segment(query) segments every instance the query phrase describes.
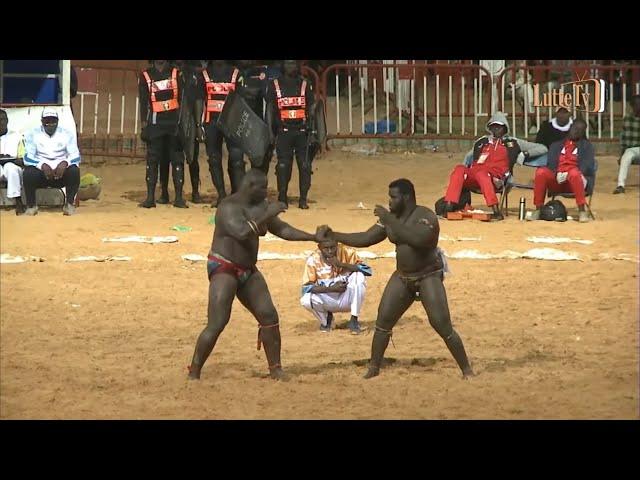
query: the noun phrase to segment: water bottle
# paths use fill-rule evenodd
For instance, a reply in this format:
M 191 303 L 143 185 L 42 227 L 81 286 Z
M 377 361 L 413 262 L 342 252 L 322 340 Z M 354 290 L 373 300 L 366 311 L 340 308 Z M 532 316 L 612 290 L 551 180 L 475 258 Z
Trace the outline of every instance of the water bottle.
M 525 220 L 526 206 L 526 201 L 524 197 L 520 197 L 519 206 L 519 220 L 521 221 Z

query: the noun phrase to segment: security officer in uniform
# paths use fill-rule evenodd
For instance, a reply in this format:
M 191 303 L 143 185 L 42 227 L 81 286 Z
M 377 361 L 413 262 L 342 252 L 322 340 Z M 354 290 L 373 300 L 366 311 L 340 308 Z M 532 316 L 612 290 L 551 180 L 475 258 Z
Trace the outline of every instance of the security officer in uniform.
M 198 77 L 203 69 L 206 68 L 206 61 L 200 60 L 175 60 L 174 64 L 184 76 L 185 84 L 185 90 L 184 101 L 181 107 L 189 110 L 188 114 L 192 116 L 195 124 L 196 132 L 196 140 L 194 144 L 193 157 L 187 160 L 192 188 L 192 203 L 203 203 L 199 193 L 200 179 L 199 172 L 200 174 L 199 162 L 200 142 L 204 142 L 204 132 L 202 126 L 203 103 L 201 97 L 198 93 Z M 163 193 L 168 190 L 168 165 L 160 165 L 160 181 Z M 159 200 L 158 203 L 167 203 Z
M 283 65 L 284 75 L 270 82 L 268 91 L 267 122 L 276 136 L 276 146 L 277 160 L 276 171 L 278 190 L 278 200 L 288 206 L 287 192 L 292 170 L 293 157 L 295 153 L 299 174 L 299 208 L 308 210 L 307 197 L 311 182 L 311 167 L 308 151 L 308 130 L 312 121 L 311 117 L 314 105 L 314 98 L 310 83 L 301 76 L 298 61 L 294 60 L 285 60 Z
M 184 179 L 184 157 L 178 139 L 178 124 L 181 95 L 184 87 L 184 78 L 177 68 L 171 67 L 168 60 L 153 60 L 150 68 L 141 73 L 139 80 L 140 115 L 142 122 L 141 139 L 147 143 L 147 162 L 146 169 L 147 199 L 139 205 L 145 208 L 152 208 L 156 206 L 155 197 L 155 189 L 158 178 L 159 165 L 171 163 L 175 192 L 174 206 L 180 208 L 188 208 L 182 194 Z M 168 203 L 168 191 L 163 191 L 162 199 Z
M 266 99 L 267 86 L 269 82 L 267 76 L 267 66 L 258 64 L 255 60 L 238 60 L 238 66 L 241 71 L 241 79 L 238 91 L 252 110 L 264 121 L 264 110 Z M 267 175 L 272 154 L 272 150 L 268 152 L 262 164 L 259 168 Z
M 235 193 L 238 189 L 245 172 L 243 153 L 240 147 L 231 139 L 224 136 L 222 131 L 217 127 L 216 123 L 225 103 L 226 98 L 230 92 L 235 90 L 242 81 L 241 75 L 239 70 L 224 60 L 212 60 L 207 68 L 203 69 L 198 79 L 200 83 L 198 89 L 204 100 L 204 119 L 203 123 L 205 134 L 205 141 L 210 171 L 213 183 L 217 191 L 218 198 L 214 206 L 217 207 L 219 203 L 226 195 L 224 180 L 224 173 L 222 165 L 222 143 L 224 139 L 229 154 L 228 163 L 228 170 L 231 186 L 231 193 Z

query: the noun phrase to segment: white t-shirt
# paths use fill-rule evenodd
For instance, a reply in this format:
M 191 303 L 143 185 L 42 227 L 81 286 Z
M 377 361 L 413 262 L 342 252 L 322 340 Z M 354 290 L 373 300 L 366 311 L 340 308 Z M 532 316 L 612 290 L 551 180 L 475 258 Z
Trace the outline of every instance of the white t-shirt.
M 0 154 L 4 155 L 8 155 L 15 158 L 19 157 L 18 152 L 20 143 L 22 139 L 22 135 L 17 132 L 8 132 L 8 133 L 0 137 Z
M 53 170 L 63 161 L 67 161 L 70 166 L 80 164 L 80 155 L 76 138 L 72 133 L 59 126 L 51 137 L 45 132 L 44 127 L 40 126 L 28 132 L 26 136 L 25 148 L 26 150 L 24 162 L 26 166 L 34 166 L 41 170 L 44 163 L 48 164 Z

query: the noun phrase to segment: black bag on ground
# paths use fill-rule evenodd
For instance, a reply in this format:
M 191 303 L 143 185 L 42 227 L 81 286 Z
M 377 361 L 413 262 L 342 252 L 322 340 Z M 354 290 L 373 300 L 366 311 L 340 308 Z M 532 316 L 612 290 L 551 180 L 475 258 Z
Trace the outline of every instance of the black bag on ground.
M 467 204 L 471 206 L 471 196 L 469 190 L 462 190 L 458 203 L 454 204 L 454 211 L 458 211 L 463 209 Z M 446 216 L 445 208 L 446 204 L 444 197 L 442 197 L 436 201 L 435 206 L 435 214 L 442 217 Z
M 567 221 L 567 212 L 566 208 L 562 202 L 558 200 L 551 200 L 541 208 L 540 213 L 540 219 L 548 221 Z

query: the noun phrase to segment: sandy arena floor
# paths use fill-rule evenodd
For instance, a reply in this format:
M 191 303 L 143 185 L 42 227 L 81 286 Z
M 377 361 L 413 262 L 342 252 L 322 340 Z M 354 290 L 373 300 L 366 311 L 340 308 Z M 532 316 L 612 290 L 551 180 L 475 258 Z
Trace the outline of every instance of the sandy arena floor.
M 581 254 L 586 261 L 494 260 L 450 260 L 453 274 L 445 280 L 453 319 L 478 376 L 466 382 L 418 303 L 411 307 L 394 330 L 395 346 L 387 348 L 388 365 L 379 377 L 363 381 L 372 335 L 351 336 L 344 329 L 321 335 L 313 318 L 298 303 L 303 260 L 260 261 L 258 265 L 266 277 L 280 315 L 284 366 L 293 378 L 288 384 L 269 380 L 263 351 L 256 351 L 256 322 L 236 301 L 231 320 L 197 382 L 187 382 L 187 371 L 196 339 L 206 322 L 207 282 L 204 264 L 183 261 L 182 253 L 207 254 L 212 235 L 210 206 L 192 204 L 188 211 L 162 205 L 150 212 L 136 207 L 144 192 L 144 165 L 83 168 L 104 178 L 102 199 L 83 203 L 74 217 L 63 217 L 59 211 L 43 210 L 35 217 L 16 217 L 13 211 L 0 212 L 1 253 L 44 256 L 45 262 L 1 265 L 0 364 L 0 419 L 139 419 L 424 419 L 639 418 L 638 262 L 590 259 L 601 253 L 638 255 L 639 184 L 637 167 L 632 167 L 627 195 L 612 195 L 617 169 L 615 157 L 601 157 L 594 206 L 598 220 L 588 224 L 517 221 L 518 196 L 524 195 L 531 206 L 532 191 L 515 190 L 511 195 L 511 217 L 500 223 L 441 221 L 441 233 L 450 237 L 482 237 L 476 242 L 441 240 L 440 245 L 449 253 L 471 248 L 490 253 L 547 246 Z M 460 156 L 444 153 L 398 154 L 364 157 L 333 150 L 315 163 L 310 211 L 300 211 L 295 204 L 281 218 L 308 231 L 325 222 L 341 232 L 365 229 L 374 223 L 373 205 L 387 202 L 387 184 L 403 175 L 415 181 L 419 203 L 431 207 L 443 193 L 450 171 Z M 395 265 L 394 259 L 371 260 L 373 271 L 361 321 L 371 328 L 382 290 Z M 103 243 L 102 237 L 132 235 L 178 235 L 179 243 L 158 245 Z M 573 237 L 594 240 L 593 244 L 540 245 L 525 241 L 531 235 Z M 261 251 L 295 253 L 314 248 L 313 243 L 261 242 Z M 66 258 L 79 255 L 129 255 L 133 261 L 65 263 Z M 213 191 L 204 161 L 201 166 L 204 191 Z M 518 180 L 531 178 L 533 170 L 517 166 Z M 394 249 L 388 241 L 367 250 L 382 253 Z M 191 232 L 171 232 L 173 224 L 193 227 Z M 297 195 L 297 176 L 294 172 L 290 194 Z M 570 213 L 576 216 L 575 202 L 566 200 Z M 348 314 L 338 314 L 338 324 L 348 320 Z M 476 205 L 483 207 L 482 197 L 473 195 Z M 272 165 L 270 188 L 276 188 Z

